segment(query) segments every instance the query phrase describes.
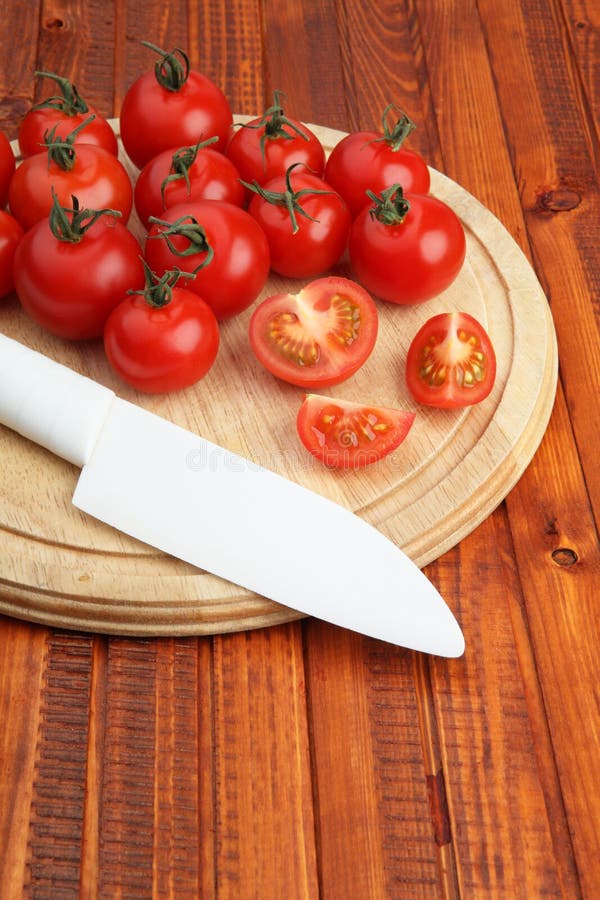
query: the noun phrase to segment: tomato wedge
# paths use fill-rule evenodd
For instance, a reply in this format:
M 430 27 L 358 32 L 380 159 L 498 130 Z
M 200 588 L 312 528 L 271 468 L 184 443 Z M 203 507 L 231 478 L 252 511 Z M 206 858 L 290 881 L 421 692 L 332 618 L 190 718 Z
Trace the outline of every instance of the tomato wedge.
M 409 348 L 406 365 L 406 378 L 409 389 L 418 403 L 441 408 L 463 407 L 475 404 L 486 398 L 492 390 L 496 372 L 496 357 L 490 338 L 481 324 L 472 316 L 464 312 L 441 313 L 427 320 L 414 337 Z
M 366 405 L 361 403 L 335 399 L 315 394 L 310 394 L 305 397 L 297 418 L 297 430 L 302 443 L 310 453 L 331 468 L 362 468 L 384 458 L 400 445 L 408 433 L 415 419 L 415 413 L 392 408 Z
M 372 351 L 377 337 L 378 317 L 376 306 L 370 295 L 358 284 L 348 279 L 334 276 L 328 276 L 311 282 L 295 294 L 288 293 L 270 296 L 257 306 L 250 321 L 249 332 L 250 344 L 259 361 L 275 376 L 289 383 L 306 388 L 331 386 L 346 380 L 361 367 Z

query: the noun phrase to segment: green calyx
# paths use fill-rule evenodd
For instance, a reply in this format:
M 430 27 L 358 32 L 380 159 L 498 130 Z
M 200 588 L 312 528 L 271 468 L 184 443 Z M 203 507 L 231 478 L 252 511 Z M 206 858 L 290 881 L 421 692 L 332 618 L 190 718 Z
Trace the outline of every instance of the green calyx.
M 297 136 L 306 141 L 310 140 L 309 135 L 294 122 L 286 117 L 280 99 L 284 95 L 282 91 L 274 90 L 274 104 L 268 108 L 258 120 L 252 123 L 243 123 L 240 127 L 256 129 L 265 128 L 260 140 L 261 155 L 264 163 L 265 159 L 265 147 L 267 140 L 275 140 L 279 139 L 290 140 Z
M 371 191 L 366 191 L 367 196 L 373 201 L 375 205 L 370 211 L 371 217 L 376 219 L 384 225 L 398 225 L 402 223 L 410 209 L 410 202 L 404 197 L 402 188 L 399 184 L 395 184 L 378 195 Z
M 154 70 L 155 76 L 159 84 L 167 90 L 173 92 L 179 91 L 187 81 L 190 70 L 189 56 L 180 48 L 174 48 L 173 51 L 168 52 L 147 41 L 141 41 L 142 44 L 160 55 L 160 59 L 155 63 Z
M 370 143 L 385 142 L 394 153 L 399 150 L 406 139 L 416 127 L 412 120 L 397 107 L 393 103 L 389 103 L 385 109 L 382 118 L 382 125 L 383 135 L 375 139 Z M 391 128 L 389 124 L 389 111 L 393 109 L 395 113 L 400 116 Z
M 163 208 L 165 205 L 165 192 L 167 187 L 170 183 L 184 179 L 189 195 L 191 188 L 189 170 L 195 161 L 200 150 L 218 141 L 218 137 L 214 136 L 193 146 L 185 147 L 180 149 L 173 155 L 169 174 L 163 181 L 161 185 L 161 196 L 163 203 Z
M 190 279 L 195 278 L 195 272 L 191 273 L 185 272 L 178 268 L 165 271 L 161 276 L 156 275 L 150 268 L 145 260 L 141 258 L 144 268 L 146 284 L 144 288 L 140 290 L 129 290 L 127 294 L 143 296 L 148 305 L 155 308 L 162 308 L 166 306 L 171 302 L 173 289 L 181 278 Z
M 299 229 L 297 213 L 312 221 L 318 221 L 304 210 L 300 202 L 301 198 L 309 195 L 328 194 L 335 193 L 331 190 L 323 190 L 312 188 L 306 188 L 296 191 L 292 187 L 290 178 L 292 170 L 303 163 L 294 163 L 287 170 L 285 175 L 286 191 L 280 192 L 265 190 L 256 180 L 251 183 L 240 180 L 245 187 L 257 194 L 266 202 L 285 207 L 289 214 L 292 225 L 292 231 L 295 235 Z
M 61 205 L 53 187 L 52 188 L 52 207 L 49 214 L 49 227 L 55 238 L 61 242 L 74 244 L 80 242 L 87 230 L 102 216 L 109 215 L 115 218 L 121 217 L 121 211 L 109 209 L 93 210 L 80 208 L 78 198 L 72 195 L 72 208 L 65 207 Z
M 49 97 L 34 105 L 33 109 L 53 108 L 68 116 L 79 114 L 85 114 L 89 109 L 88 105 L 79 94 L 76 87 L 66 78 L 51 72 L 40 71 L 36 71 L 34 76 L 53 79 L 60 88 L 62 94 Z
M 83 121 L 64 138 L 55 138 L 56 132 L 58 127 L 58 123 L 53 127 L 51 131 L 45 133 L 44 138 L 48 153 L 48 162 L 53 162 L 57 165 L 64 171 L 69 171 L 73 168 L 76 158 L 76 154 L 74 146 L 76 139 L 80 132 L 96 118 L 93 114 Z
M 209 265 L 214 256 L 214 250 L 208 241 L 204 227 L 191 215 L 178 217 L 173 223 L 154 217 L 149 218 L 150 223 L 162 226 L 162 230 L 149 235 L 149 239 L 164 239 L 170 251 L 177 256 L 189 257 L 205 252 L 206 257 L 193 271 L 194 275 L 199 271 Z M 184 237 L 188 242 L 188 246 L 183 250 L 178 248 L 173 242 L 172 237 Z

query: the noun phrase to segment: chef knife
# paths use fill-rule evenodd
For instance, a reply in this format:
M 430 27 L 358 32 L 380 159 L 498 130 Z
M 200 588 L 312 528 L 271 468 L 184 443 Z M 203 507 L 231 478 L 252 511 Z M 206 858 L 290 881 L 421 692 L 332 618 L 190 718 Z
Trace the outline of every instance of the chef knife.
M 383 534 L 346 508 L 117 396 L 111 390 L 0 333 L 0 422 L 82 469 L 73 498 L 74 505 L 86 513 L 154 547 L 288 607 L 390 643 L 441 656 L 456 657 L 464 652 L 464 639 L 457 622 L 437 590 L 412 561 Z

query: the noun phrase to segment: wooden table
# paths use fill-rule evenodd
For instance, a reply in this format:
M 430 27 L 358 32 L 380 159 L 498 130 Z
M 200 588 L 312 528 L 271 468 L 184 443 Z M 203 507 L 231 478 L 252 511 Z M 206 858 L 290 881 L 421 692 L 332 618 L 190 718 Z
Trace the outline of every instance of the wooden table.
M 595 898 L 600 890 L 600 731 L 598 672 L 600 626 L 599 309 L 600 258 L 598 161 L 600 82 L 600 12 L 593 0 L 409 0 L 401 3 L 319 2 L 306 0 L 88 4 L 64 1 L 7 3 L 2 26 L 0 126 L 14 139 L 19 119 L 40 95 L 35 68 L 64 73 L 103 114 L 117 117 L 128 84 L 150 64 L 140 40 L 187 48 L 193 63 L 221 85 L 238 113 L 261 112 L 279 87 L 297 118 L 342 130 L 378 126 L 384 105 L 398 102 L 418 124 L 411 144 L 494 213 L 529 257 L 550 303 L 558 340 L 560 376 L 554 409 L 539 451 L 505 501 L 469 535 L 425 568 L 465 630 L 466 656 L 452 662 L 404 650 L 310 619 L 217 636 L 137 638 L 65 630 L 6 617 L 0 623 L 0 890 L 3 900 L 22 897 L 326 898 L 333 900 L 424 897 Z

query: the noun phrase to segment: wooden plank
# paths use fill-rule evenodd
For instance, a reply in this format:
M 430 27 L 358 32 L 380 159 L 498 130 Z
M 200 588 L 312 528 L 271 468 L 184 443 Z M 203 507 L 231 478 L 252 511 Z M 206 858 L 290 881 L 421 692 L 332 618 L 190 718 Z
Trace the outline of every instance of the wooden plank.
M 518 119 L 506 116 L 514 169 L 519 172 L 520 188 L 528 235 L 542 283 L 552 285 L 550 300 L 559 342 L 559 352 L 569 363 L 562 368 L 561 376 L 588 490 L 595 510 L 600 509 L 600 475 L 596 460 L 597 423 L 600 419 L 600 400 L 596 380 L 589 375 L 600 370 L 599 318 L 596 297 L 600 274 L 600 255 L 597 250 L 600 239 L 600 193 L 595 176 L 595 163 L 584 138 L 589 132 L 588 110 L 579 103 L 580 93 L 569 45 L 560 26 L 557 4 L 533 3 L 517 37 L 512 39 L 513 52 L 524 60 L 518 76 L 509 66 L 498 83 L 498 94 L 503 110 L 519 108 L 530 120 L 530 129 L 525 131 L 517 127 Z M 482 8 L 493 59 L 499 59 L 509 22 L 519 15 L 518 4 L 504 4 L 502 16 L 497 5 L 485 3 Z M 534 56 L 525 64 L 529 46 L 543 39 L 549 51 Z
M 529 655 L 529 649 L 516 646 L 513 619 L 521 591 L 512 562 L 512 549 L 505 515 L 498 512 L 450 554 L 432 564 L 433 576 L 443 594 L 462 597 L 457 613 L 468 637 L 467 653 L 460 663 L 433 660 L 431 668 L 443 770 L 449 773 L 446 788 L 450 824 L 456 854 L 460 897 L 483 894 L 506 896 L 560 896 L 563 885 L 576 892 L 564 896 L 577 896 L 577 882 L 566 819 L 559 805 L 549 809 L 548 798 L 555 795 L 558 782 L 555 771 L 540 772 L 535 755 L 541 740 L 534 728 L 541 718 L 536 673 L 522 667 L 518 654 Z
M 145 641 L 111 640 L 106 667 L 104 744 L 101 751 L 102 782 L 99 800 L 99 859 L 96 877 L 100 896 L 131 892 L 148 895 L 154 892 L 161 896 L 197 896 L 202 886 L 213 885 L 213 870 L 199 870 L 206 850 L 199 851 L 205 839 L 210 848 L 210 832 L 213 822 L 212 787 L 205 774 L 211 771 L 211 757 L 207 751 L 206 738 L 200 739 L 199 722 L 206 726 L 206 716 L 200 714 L 199 704 L 211 708 L 211 678 L 205 666 L 211 664 L 205 653 L 199 653 L 196 639 Z
M 93 639 L 88 636 L 79 636 L 57 632 L 49 634 L 41 694 L 39 731 L 37 737 L 35 770 L 32 777 L 26 888 L 32 895 L 50 893 L 60 896 L 74 895 L 79 888 L 81 873 L 82 826 L 86 796 L 88 717 L 92 671 Z
M 9 9 L 4 11 L 5 16 L 3 24 L 6 35 L 19 35 L 19 40 L 11 41 L 10 48 L 6 46 L 0 57 L 0 79 L 3 89 L 0 99 L 0 128 L 11 140 L 17 137 L 19 123 L 21 118 L 29 109 L 33 100 L 34 85 L 33 81 L 39 37 L 39 19 L 41 2 L 24 4 L 12 2 Z
M 0 618 L 0 770 L 2 774 L 0 781 L 0 870 L 3 882 L 3 894 L 7 900 L 20 900 L 26 880 L 28 856 L 28 839 L 33 781 L 36 763 L 36 752 L 40 719 L 41 694 L 45 665 L 46 643 L 46 629 Z
M 449 837 L 443 836 L 432 810 L 432 800 L 440 795 L 432 787 L 436 775 L 425 761 L 418 711 L 420 683 L 415 680 L 415 654 L 312 621 L 306 625 L 312 750 L 315 779 L 315 799 L 321 861 L 321 880 L 323 896 L 385 898 L 389 897 L 456 896 L 452 882 L 452 860 L 448 856 Z
M 306 722 L 306 692 L 301 627 L 296 624 L 249 632 L 244 635 L 218 636 L 214 639 L 214 725 L 215 783 L 217 816 L 216 869 L 218 873 L 218 896 L 224 900 L 245 895 L 304 899 L 318 895 L 309 741 Z

